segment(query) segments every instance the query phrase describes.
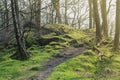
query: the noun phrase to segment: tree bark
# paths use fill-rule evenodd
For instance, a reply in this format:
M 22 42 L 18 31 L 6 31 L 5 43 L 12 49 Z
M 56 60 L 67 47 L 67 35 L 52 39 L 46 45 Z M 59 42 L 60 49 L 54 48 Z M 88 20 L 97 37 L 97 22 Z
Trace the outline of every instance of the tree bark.
M 39 28 L 40 30 L 41 24 L 41 0 L 38 0 L 37 5 L 37 17 L 36 15 L 37 19 L 37 25 Z
M 68 5 L 67 4 L 68 0 L 65 0 L 65 24 L 69 25 L 68 24 L 68 22 L 67 13 Z
M 8 4 L 7 6 L 8 2 L 5 0 L 4 1 L 5 10 L 4 15 L 4 27 L 6 28 L 5 31 L 6 31 L 5 34 L 4 46 L 7 46 L 9 42 L 8 38 L 8 34 L 9 30 L 8 31 L 9 19 L 9 11 L 8 13 L 9 9 L 8 11 Z
M 91 29 L 93 25 L 92 24 L 92 0 L 88 0 L 89 6 L 89 29 Z
M 114 48 L 115 50 L 119 50 L 119 44 L 120 32 L 120 21 L 119 23 L 120 19 L 120 0 L 117 0 L 116 5 L 116 27 L 114 41 Z
M 96 26 L 96 42 L 99 43 L 102 39 L 101 30 L 100 19 L 98 9 L 98 5 L 97 0 L 93 0 L 93 4 L 94 14 L 94 18 Z
M 15 59 L 17 59 L 24 60 L 29 58 L 30 56 L 31 55 L 27 52 L 25 44 L 24 39 L 22 32 L 21 30 L 20 32 L 20 28 L 19 17 L 19 13 L 18 4 L 17 0 L 11 0 L 11 6 L 13 21 L 14 29 L 16 41 L 17 43 L 17 51 L 14 55 L 10 56 Z
M 108 29 L 107 16 L 106 4 L 106 0 L 102 1 L 104 0 L 101 0 L 101 4 L 100 2 L 101 6 L 101 10 L 102 16 L 102 26 L 103 34 L 105 39 L 108 39 Z
M 56 15 L 58 20 L 58 23 L 62 23 L 62 21 L 60 11 L 60 2 L 59 4 L 60 0 L 52 0 L 52 3 L 56 11 Z

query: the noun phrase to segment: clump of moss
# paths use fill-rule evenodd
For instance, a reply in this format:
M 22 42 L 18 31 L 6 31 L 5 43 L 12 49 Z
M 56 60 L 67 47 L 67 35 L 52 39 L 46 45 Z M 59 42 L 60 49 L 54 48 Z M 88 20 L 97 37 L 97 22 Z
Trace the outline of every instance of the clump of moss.
M 85 54 L 85 55 L 83 54 L 69 60 L 63 63 L 55 68 L 53 73 L 49 76 L 48 80 L 55 80 L 59 78 L 59 80 L 65 80 L 69 79 L 70 80 L 74 80 L 74 79 L 76 80 L 83 79 L 83 80 L 88 78 L 89 79 L 93 79 L 94 71 L 95 73 L 96 67 L 94 65 L 97 60 L 97 58 L 95 54 L 91 51 L 85 51 L 87 54 L 87 52 L 89 53 L 93 53 L 93 55 L 91 55 Z M 71 76 L 68 76 L 69 75 Z
M 41 29 L 41 35 L 39 41 L 39 43 L 42 45 L 47 45 L 48 44 L 55 45 L 51 42 L 61 43 L 59 44 L 64 43 L 66 44 L 66 42 L 68 46 L 69 45 L 76 47 L 79 47 L 79 44 L 84 41 L 84 40 L 88 38 L 89 37 L 85 34 L 86 33 L 81 30 L 78 30 L 74 28 L 67 25 L 61 24 L 49 24 L 45 26 Z M 46 33 L 47 32 L 49 33 Z
M 10 59 L 9 56 L 13 54 L 16 49 L 9 48 L 11 49 L 8 52 L 6 49 L 2 52 L 0 52 L 0 55 L 4 58 L 0 59 L 2 60 L 0 64 L 0 79 L 6 80 L 11 79 L 17 80 L 22 79 L 20 80 L 26 79 L 31 76 L 36 74 L 38 72 L 36 71 L 42 70 L 42 67 L 41 67 L 45 62 L 49 60 L 55 55 L 58 53 L 64 48 L 71 46 L 78 46 L 78 44 L 82 43 L 84 40 L 88 38 L 84 32 L 80 30 L 77 30 L 72 27 L 62 24 L 51 24 L 46 26 L 42 29 L 41 33 L 43 34 L 38 37 L 32 31 L 24 34 L 24 36 L 28 46 L 29 46 L 27 50 L 28 51 L 32 53 L 32 57 L 25 61 L 23 61 L 23 62 Z M 59 69 L 56 68 L 57 71 L 60 71 L 55 73 L 56 74 L 55 79 L 51 79 L 53 80 L 57 80 L 60 78 L 62 80 L 66 78 L 70 80 L 74 80 L 73 76 L 74 77 L 80 77 L 77 75 L 81 74 L 85 74 L 84 73 L 80 73 L 77 71 L 82 71 L 86 72 L 86 70 L 85 71 L 84 66 L 88 65 L 90 67 L 86 67 L 86 69 L 91 69 L 93 70 L 94 67 L 90 64 L 81 64 L 85 59 L 83 59 L 85 56 L 78 57 L 70 60 L 72 61 L 70 62 L 68 62 L 68 61 L 62 64 L 64 65 L 60 66 L 59 65 Z M 54 40 L 48 41 L 49 43 L 43 46 L 40 46 L 39 42 L 43 43 L 45 41 L 46 43 L 46 40 L 50 40 L 51 39 L 56 39 Z M 90 56 L 89 60 L 86 60 L 87 62 L 91 61 L 92 58 Z M 9 54 L 4 55 L 2 54 L 7 53 Z M 59 75 L 63 75 L 60 77 L 59 77 Z M 88 59 L 88 55 L 87 58 L 85 58 Z M 79 66 L 82 65 L 81 67 Z M 41 41 L 40 39 L 41 37 Z M 76 45 L 75 43 L 76 41 Z
M 62 34 L 67 33 L 73 30 L 74 28 L 70 26 L 63 24 L 49 24 L 44 27 L 46 28 L 52 30 L 52 31 L 57 33 L 58 34 Z
M 74 79 L 79 80 L 79 79 L 82 80 L 89 79 L 87 80 L 92 80 L 96 79 L 97 80 L 101 79 L 106 80 L 118 80 L 120 79 L 119 74 L 120 76 L 120 57 L 119 52 L 110 51 L 112 50 L 112 47 L 107 45 L 103 45 L 99 47 L 99 50 L 103 53 L 102 60 L 99 60 L 99 55 L 95 52 L 91 50 L 88 50 L 86 51 L 81 55 L 71 59 L 56 67 L 54 71 L 49 77 L 48 79 L 50 80 L 54 80 L 58 79 L 63 80 L 63 79 L 65 80 L 69 79 L 70 80 Z M 72 76 L 67 76 L 66 73 L 67 75 L 69 70 L 70 73 L 68 74 L 71 75 Z M 61 77 L 60 75 L 61 73 Z
M 33 45 L 33 44 L 37 44 L 37 40 L 36 42 L 37 38 L 34 33 L 34 32 L 31 31 L 29 32 L 24 33 L 24 37 L 26 42 L 26 46 L 29 47 Z
M 89 56 L 94 55 L 97 54 L 91 50 L 86 50 L 88 51 L 83 52 L 83 54 L 88 56 L 91 55 Z

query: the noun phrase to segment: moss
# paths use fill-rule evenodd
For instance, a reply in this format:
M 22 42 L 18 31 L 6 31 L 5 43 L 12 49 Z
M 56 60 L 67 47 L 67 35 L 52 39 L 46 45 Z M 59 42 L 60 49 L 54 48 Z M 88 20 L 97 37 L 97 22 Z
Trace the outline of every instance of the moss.
M 77 40 L 74 39 L 70 41 L 69 44 L 75 47 L 79 47 L 79 44 Z
M 29 47 L 33 44 L 37 44 L 37 40 L 36 42 L 37 39 L 35 35 L 31 30 L 30 32 L 28 32 L 24 33 L 25 41 L 26 41 L 26 45 Z
M 82 53 L 85 55 L 91 55 L 89 56 L 94 55 L 96 54 L 92 51 L 92 50 L 88 50 Z
M 4 52 L 3 53 L 6 54 L 1 57 L 6 59 L 3 59 L 5 60 L 0 61 L 0 80 L 22 80 L 26 79 L 27 80 L 27 78 L 31 76 L 36 74 L 39 71 L 43 69 L 42 64 L 43 66 L 44 62 L 49 61 L 47 60 L 51 59 L 52 55 L 54 55 L 58 53 L 59 51 L 59 49 L 56 50 L 53 46 L 50 46 L 42 47 L 38 45 L 34 45 L 32 46 L 27 50 L 32 53 L 32 57 L 29 59 L 25 61 L 21 61 L 15 60 L 10 59 L 9 56 L 13 54 L 11 51 L 7 51 L 6 48 Z M 47 50 L 50 49 L 51 49 L 51 52 L 48 53 Z M 1 54 L 2 52 L 0 52 L 0 56 Z
M 72 30 L 74 31 L 70 31 L 68 35 L 67 33 L 68 36 L 74 39 L 77 39 L 78 40 L 82 38 L 85 38 L 86 36 L 84 32 L 80 30 Z
M 79 47 L 79 44 L 85 40 L 86 39 L 88 39 L 88 36 L 85 34 L 86 33 L 81 30 L 78 30 L 74 28 L 67 25 L 61 24 L 49 24 L 47 25 L 43 28 L 44 32 L 40 34 L 44 34 L 39 37 L 41 37 L 39 41 L 39 42 L 42 46 L 49 45 L 49 44 L 52 45 L 57 45 L 52 43 L 52 42 L 61 43 L 59 44 L 65 43 L 65 45 L 69 45 L 76 47 Z M 50 33 L 45 33 L 47 31 Z M 66 47 L 68 46 L 64 46 Z
M 50 38 L 56 36 L 56 33 L 52 32 L 52 33 L 41 36 L 44 38 Z
M 50 24 L 45 26 L 47 27 L 45 28 L 50 29 L 60 34 L 68 33 L 69 32 L 73 30 L 74 30 L 74 28 L 70 26 L 63 24 Z
M 120 52 L 115 52 L 111 51 L 112 49 L 113 48 L 109 46 L 108 48 L 108 45 L 104 45 L 106 46 L 102 46 L 99 48 L 103 53 L 104 55 L 102 61 L 98 61 L 96 64 L 98 65 L 96 65 L 97 67 L 97 71 L 96 69 L 97 74 L 96 72 L 95 75 L 97 77 L 94 77 L 98 79 L 100 77 L 104 78 L 102 79 L 114 80 L 118 80 L 120 77 L 117 75 L 120 75 L 119 69 L 120 65 L 119 60 L 119 54 L 118 53 Z M 117 77 L 114 77 L 115 76 Z
M 95 55 L 95 54 L 90 57 L 88 56 L 90 55 L 81 55 L 71 59 L 67 61 L 56 67 L 53 73 L 49 76 L 48 80 L 55 80 L 59 78 L 61 79 L 59 80 L 82 80 L 80 79 L 86 80 L 84 79 L 88 80 L 86 79 L 92 79 L 92 75 L 93 75 L 96 68 L 95 69 L 94 62 L 96 62 L 96 58 L 97 59 Z M 66 75 L 71 75 L 69 76 Z
M 39 42 L 38 37 L 34 35 L 34 32 L 25 33 L 24 35 L 26 38 L 27 43 L 30 45 L 27 50 L 32 53 L 32 57 L 29 59 L 25 61 L 19 61 L 10 59 L 9 56 L 13 54 L 16 50 L 16 48 L 13 48 L 13 46 L 8 49 L 4 49 L 4 50 L 0 52 L 0 60 L 1 58 L 0 65 L 0 80 L 5 80 L 7 79 L 12 80 L 10 79 L 17 80 L 21 80 L 26 79 L 31 76 L 36 74 L 39 71 L 43 69 L 42 65 L 47 61 L 49 60 L 63 49 L 70 46 L 77 46 L 86 39 L 88 39 L 88 37 L 83 31 L 74 29 L 74 28 L 67 25 L 61 24 L 50 24 L 46 26 L 45 25 L 43 32 L 43 33 L 45 33 L 39 36 L 42 37 L 43 40 L 40 40 L 41 43 L 44 43 L 44 40 L 49 40 L 54 38 L 56 40 L 53 40 L 49 41 L 49 43 L 43 46 L 41 46 L 37 43 Z M 89 72 L 83 67 L 87 66 L 85 65 L 90 66 L 85 68 L 91 69 L 91 72 L 88 74 L 91 75 L 92 69 L 94 71 L 92 64 L 94 64 L 94 61 L 96 60 L 92 60 L 92 57 L 88 58 L 90 57 L 83 55 L 69 60 L 72 62 L 70 62 L 68 61 L 62 64 L 55 69 L 55 71 L 50 79 L 53 80 L 61 80 L 65 79 L 66 80 L 72 80 L 81 78 L 80 74 L 85 74 L 83 73 Z M 85 61 L 88 63 L 82 65 L 81 63 L 85 62 Z M 44 32 L 47 29 L 48 32 Z M 79 73 L 78 71 L 84 71 Z M 91 61 L 92 63 L 90 63 Z
M 103 52 L 104 56 L 102 57 L 102 61 L 99 61 L 98 56 L 96 53 L 91 50 L 88 50 L 86 51 L 81 55 L 71 59 L 56 67 L 53 73 L 49 76 L 48 80 L 57 80 L 55 79 L 60 78 L 60 80 L 73 80 L 71 79 L 80 80 L 95 80 L 93 79 L 98 80 L 118 80 L 120 79 L 119 74 L 120 76 L 120 59 L 119 55 L 120 56 L 119 52 L 110 51 L 112 50 L 112 47 L 111 47 L 107 45 L 102 45 L 104 46 L 99 47 L 99 51 L 100 50 Z M 69 74 L 66 72 L 69 71 L 70 71 L 69 75 L 72 75 L 72 76 L 68 76 L 67 75 L 67 78 L 65 74 Z M 63 74 L 63 75 L 60 76 L 60 74 Z M 71 74 L 75 74 L 77 75 L 73 75 Z M 58 72 L 59 74 L 57 74 Z

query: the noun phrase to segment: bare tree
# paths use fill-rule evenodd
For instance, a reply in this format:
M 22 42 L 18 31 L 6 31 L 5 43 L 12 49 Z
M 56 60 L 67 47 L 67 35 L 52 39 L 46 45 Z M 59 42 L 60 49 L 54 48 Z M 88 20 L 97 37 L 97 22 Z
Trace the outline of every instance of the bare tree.
M 13 20 L 14 28 L 15 36 L 17 43 L 17 48 L 18 46 L 17 51 L 13 56 L 10 57 L 17 59 L 24 60 L 30 57 L 30 54 L 27 52 L 25 44 L 23 35 L 21 30 L 20 29 L 19 15 L 18 1 L 19 0 L 11 0 L 11 7 Z

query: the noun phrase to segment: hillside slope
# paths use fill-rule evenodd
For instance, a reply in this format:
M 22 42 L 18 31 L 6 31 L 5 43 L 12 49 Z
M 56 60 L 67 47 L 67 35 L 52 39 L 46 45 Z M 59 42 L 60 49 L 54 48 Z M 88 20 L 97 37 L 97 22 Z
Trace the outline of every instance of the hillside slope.
M 104 44 L 98 47 L 97 48 L 103 53 L 101 58 L 100 60 L 100 55 L 95 51 L 94 51 L 92 47 L 96 46 L 94 44 L 96 43 L 92 42 L 88 42 L 91 48 L 89 49 L 84 52 L 83 53 L 83 54 L 73 58 L 61 64 L 54 69 L 52 74 L 49 76 L 47 80 L 119 80 L 120 78 L 120 56 L 119 51 L 117 52 L 118 51 L 113 51 L 112 47 L 113 45 L 113 41 L 109 41 L 108 44 Z
M 42 70 L 43 70 L 43 64 L 51 59 L 59 53 L 60 53 L 60 51 L 68 47 L 72 46 L 77 47 L 81 46 L 81 44 L 84 40 L 88 39 L 88 37 L 83 31 L 75 29 L 69 26 L 62 24 L 50 24 L 45 26 L 41 29 L 39 38 L 38 39 L 38 34 L 36 35 L 34 31 L 27 32 L 25 35 L 25 37 L 27 44 L 28 48 L 27 50 L 32 53 L 32 54 L 31 58 L 25 61 L 20 61 L 9 58 L 16 50 L 16 46 L 10 45 L 4 49 L 3 48 L 0 52 L 0 80 L 27 80 L 29 77 L 34 75 L 38 72 Z

